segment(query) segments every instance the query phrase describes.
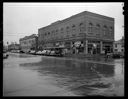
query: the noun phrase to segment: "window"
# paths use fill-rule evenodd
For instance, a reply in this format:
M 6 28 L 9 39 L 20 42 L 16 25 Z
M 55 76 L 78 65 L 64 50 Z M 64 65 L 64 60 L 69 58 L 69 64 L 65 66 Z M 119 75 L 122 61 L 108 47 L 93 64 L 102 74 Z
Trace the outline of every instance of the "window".
M 117 44 L 115 44 L 116 49 L 117 48 Z
M 79 27 L 80 32 L 83 32 L 84 30 L 84 25 L 85 24 L 81 23 L 80 22 Z
M 124 47 L 124 44 L 122 44 L 121 47 Z
M 58 34 L 58 28 L 56 31 L 56 34 Z
M 50 35 L 50 32 L 48 32 L 48 35 Z
M 110 35 L 111 37 L 112 33 L 113 28 L 111 26 L 109 31 L 110 33 Z
M 69 33 L 69 27 L 67 25 L 66 29 L 66 32 Z
M 55 35 L 55 31 L 53 29 L 52 34 L 53 35 Z
M 93 24 L 91 23 L 89 23 L 88 32 L 91 33 L 93 32 Z
M 72 30 L 75 31 L 75 25 L 72 25 Z
M 99 35 L 100 33 L 100 25 L 98 23 L 96 26 L 96 35 Z
M 61 33 L 63 33 L 63 28 L 61 28 Z
M 103 31 L 104 36 L 106 36 L 108 31 L 107 30 L 107 26 L 105 25 L 104 24 Z
M 122 53 L 124 50 L 125 49 L 121 49 Z
M 47 33 L 45 33 L 45 36 L 47 36 Z

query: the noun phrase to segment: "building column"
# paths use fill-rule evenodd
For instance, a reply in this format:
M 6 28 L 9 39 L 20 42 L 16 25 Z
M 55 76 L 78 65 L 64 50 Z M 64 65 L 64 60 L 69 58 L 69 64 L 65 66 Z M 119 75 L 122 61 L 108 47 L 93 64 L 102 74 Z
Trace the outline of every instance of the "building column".
M 88 40 L 86 40 L 85 43 L 85 54 L 88 54 Z
M 101 40 L 100 42 L 100 53 L 102 53 L 103 46 L 103 42 Z

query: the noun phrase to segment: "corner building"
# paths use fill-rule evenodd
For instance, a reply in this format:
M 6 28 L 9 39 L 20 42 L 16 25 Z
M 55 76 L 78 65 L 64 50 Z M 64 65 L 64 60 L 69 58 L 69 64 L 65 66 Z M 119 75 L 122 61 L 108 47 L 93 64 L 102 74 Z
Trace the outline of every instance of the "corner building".
M 109 17 L 101 15 L 86 11 L 83 12 L 75 15 L 74 15 L 66 19 L 58 21 L 47 26 L 42 28 L 38 29 L 38 46 L 41 50 L 42 49 L 50 47 L 62 47 L 62 46 L 66 49 L 68 53 L 73 53 L 71 54 L 80 53 L 91 54 L 94 48 L 96 49 L 96 53 L 100 54 L 101 53 L 106 49 L 111 52 L 113 51 L 114 33 L 114 18 Z

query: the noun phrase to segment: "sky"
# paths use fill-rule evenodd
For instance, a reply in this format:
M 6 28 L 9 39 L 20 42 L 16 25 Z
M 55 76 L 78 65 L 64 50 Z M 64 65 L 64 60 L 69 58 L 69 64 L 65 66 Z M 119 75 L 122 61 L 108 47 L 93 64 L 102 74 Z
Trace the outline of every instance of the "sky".
M 123 10 L 124 3 L 122 2 L 101 2 L 85 3 L 87 2 L 81 3 L 74 3 L 76 2 L 70 3 L 52 3 L 28 3 L 9 3 L 5 2 L 7 3 L 3 3 L 3 38 L 4 44 L 7 44 L 7 42 L 12 43 L 10 42 L 15 42 L 19 43 L 19 39 L 32 34 L 38 34 L 38 29 L 42 27 L 44 27 L 56 21 L 65 19 L 71 16 L 79 13 L 84 11 L 88 11 L 99 14 L 114 18 L 115 20 L 115 40 L 118 40 L 122 38 L 123 35 L 124 37 L 124 27 L 123 29 L 124 23 L 124 15 L 122 14 Z

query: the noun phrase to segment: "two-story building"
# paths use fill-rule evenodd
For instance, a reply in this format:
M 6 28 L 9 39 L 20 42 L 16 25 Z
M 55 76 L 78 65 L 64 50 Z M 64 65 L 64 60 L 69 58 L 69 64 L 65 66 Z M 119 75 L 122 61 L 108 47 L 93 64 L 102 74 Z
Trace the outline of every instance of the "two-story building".
M 12 43 L 13 44 L 8 45 L 8 49 L 9 51 L 14 50 L 20 50 L 20 44 L 16 44 Z
M 39 48 L 55 47 L 59 47 L 62 46 L 70 52 L 73 53 L 86 53 L 84 54 L 92 53 L 93 49 L 96 49 L 96 53 L 102 53 L 104 49 L 111 51 L 113 50 L 114 34 L 114 18 L 109 17 L 101 15 L 86 11 L 83 12 L 75 15 L 63 20 L 60 20 L 45 27 L 38 29 L 38 36 Z
M 38 38 L 36 34 L 33 34 L 29 36 L 25 36 L 25 37 L 20 39 L 19 42 L 20 42 L 21 50 L 24 52 L 29 52 L 31 50 L 37 50 L 37 44 L 38 46 L 37 42 Z

